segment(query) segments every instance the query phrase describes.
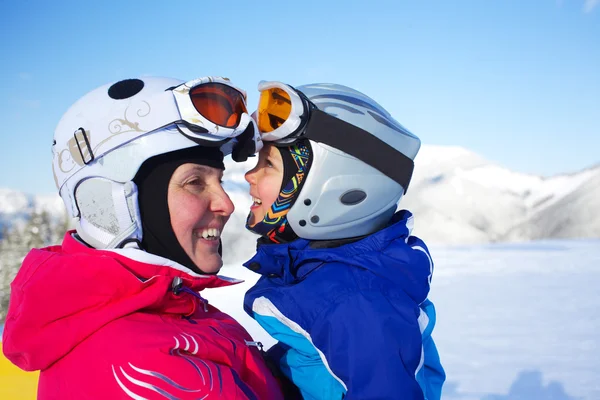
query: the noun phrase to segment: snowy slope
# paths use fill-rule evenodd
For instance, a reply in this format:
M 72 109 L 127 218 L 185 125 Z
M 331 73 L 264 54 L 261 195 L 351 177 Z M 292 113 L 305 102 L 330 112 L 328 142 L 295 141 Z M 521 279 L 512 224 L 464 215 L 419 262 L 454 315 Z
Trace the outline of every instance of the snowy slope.
M 437 312 L 437 325 L 433 333 L 447 376 L 443 399 L 451 400 L 600 400 L 600 385 L 597 380 L 600 369 L 600 292 L 596 289 L 600 282 L 600 239 L 590 240 L 556 240 L 527 243 L 445 247 L 430 247 L 435 266 L 430 297 L 435 304 Z M 221 274 L 247 280 L 241 284 L 229 287 L 205 290 L 203 294 L 211 303 L 240 321 L 255 339 L 269 347 L 275 342 L 242 309 L 244 292 L 257 280 L 258 275 L 235 264 L 223 268 Z
M 237 262 L 240 263 L 248 259 L 248 248 L 251 252 L 256 246 L 256 240 L 258 236 L 248 231 L 244 228 L 246 219 L 251 205 L 251 199 L 248 193 L 248 185 L 244 178 L 244 174 L 256 164 L 257 158 L 252 158 L 244 163 L 236 163 L 229 160 L 226 161 L 226 170 L 224 176 L 224 187 L 230 196 L 235 206 L 235 210 L 229 221 L 225 227 L 222 235 L 222 239 L 224 248 L 223 257 L 225 264 Z

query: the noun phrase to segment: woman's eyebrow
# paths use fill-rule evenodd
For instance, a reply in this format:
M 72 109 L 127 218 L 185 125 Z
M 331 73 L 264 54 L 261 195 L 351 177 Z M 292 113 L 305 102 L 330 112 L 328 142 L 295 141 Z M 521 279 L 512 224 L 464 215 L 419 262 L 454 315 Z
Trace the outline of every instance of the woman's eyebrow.
M 195 171 L 200 172 L 206 175 L 219 174 L 220 174 L 221 170 L 203 165 L 194 165 L 191 170 Z
M 202 165 L 195 165 L 193 169 L 200 173 L 205 177 L 209 177 L 213 176 L 221 180 L 223 179 L 224 173 L 225 171 L 221 169 Z

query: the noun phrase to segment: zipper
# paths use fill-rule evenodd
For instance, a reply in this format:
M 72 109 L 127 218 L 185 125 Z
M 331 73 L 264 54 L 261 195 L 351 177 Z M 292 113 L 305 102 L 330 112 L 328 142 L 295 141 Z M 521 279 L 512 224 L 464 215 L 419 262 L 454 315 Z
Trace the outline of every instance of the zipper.
M 172 284 L 172 291 L 175 295 L 179 295 L 182 292 L 186 292 L 198 298 L 203 304 L 204 312 L 208 312 L 208 300 L 204 298 L 198 293 L 194 291 L 187 287 L 183 286 L 183 279 L 179 277 L 174 277 Z
M 261 342 L 255 341 L 249 341 L 245 340 L 245 344 L 249 347 L 257 347 L 262 353 L 263 349 L 263 345 Z

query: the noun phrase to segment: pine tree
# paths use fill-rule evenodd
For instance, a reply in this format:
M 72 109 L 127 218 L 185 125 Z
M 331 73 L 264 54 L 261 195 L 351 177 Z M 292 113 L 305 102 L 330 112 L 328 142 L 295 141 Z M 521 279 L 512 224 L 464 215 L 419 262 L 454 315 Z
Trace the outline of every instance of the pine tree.
M 10 293 L 10 285 L 17 273 L 28 250 L 25 248 L 21 232 L 17 229 L 5 233 L 0 243 L 0 323 L 3 322 L 7 312 Z
M 14 279 L 19 269 L 26 254 L 33 248 L 39 248 L 61 243 L 64 233 L 71 227 L 68 219 L 66 213 L 60 218 L 54 218 L 46 211 L 41 212 L 34 212 L 24 227 L 20 229 L 16 227 L 10 230 L 6 228 L 3 229 L 2 239 L 0 241 L 0 324 L 3 322 L 7 311 L 10 294 L 10 284 Z
M 22 238 L 24 247 L 28 249 L 43 247 L 51 242 L 53 238 L 50 215 L 45 211 L 40 212 L 42 213 L 34 212 L 22 232 Z
M 75 228 L 65 209 L 58 221 L 53 224 L 51 235 L 51 239 L 48 245 L 59 244 L 61 243 L 66 232 Z

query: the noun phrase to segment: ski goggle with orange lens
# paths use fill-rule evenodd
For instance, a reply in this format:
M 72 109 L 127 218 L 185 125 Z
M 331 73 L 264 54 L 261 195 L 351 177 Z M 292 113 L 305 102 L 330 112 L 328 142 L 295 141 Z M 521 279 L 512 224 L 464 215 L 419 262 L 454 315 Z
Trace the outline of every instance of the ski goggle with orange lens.
M 183 121 L 188 122 L 192 125 L 198 124 L 204 126 L 213 124 L 222 128 L 234 129 L 239 125 L 242 115 L 247 112 L 245 93 L 228 82 L 217 78 L 201 78 L 170 89 L 172 92 Z M 211 130 L 208 126 L 205 130 Z
M 320 110 L 300 91 L 290 86 L 280 82 L 269 82 L 261 81 L 258 86 L 260 92 L 259 105 L 253 116 L 257 122 L 259 132 L 263 141 L 272 143 L 276 146 L 286 146 L 298 140 L 308 139 L 331 146 L 348 154 L 362 161 L 381 172 L 401 185 L 406 193 L 414 168 L 413 160 L 369 132 Z
M 252 118 L 248 113 L 246 105 L 246 93 L 229 82 L 227 78 L 215 77 L 202 77 L 165 90 L 162 94 L 149 100 L 148 105 L 151 111 L 146 118 L 152 118 L 155 126 L 166 126 L 174 123 L 183 135 L 200 144 L 214 146 L 218 146 L 235 138 L 230 149 L 233 158 L 237 161 L 244 161 L 262 148 L 262 141 L 260 135 Z
M 283 144 L 294 142 L 297 138 L 301 136 L 310 116 L 312 110 L 316 108 L 302 92 L 296 90 L 290 86 L 280 82 L 269 82 L 261 81 L 257 87 L 260 92 L 259 105 L 254 116 L 257 122 L 259 131 L 263 140 L 275 142 Z

